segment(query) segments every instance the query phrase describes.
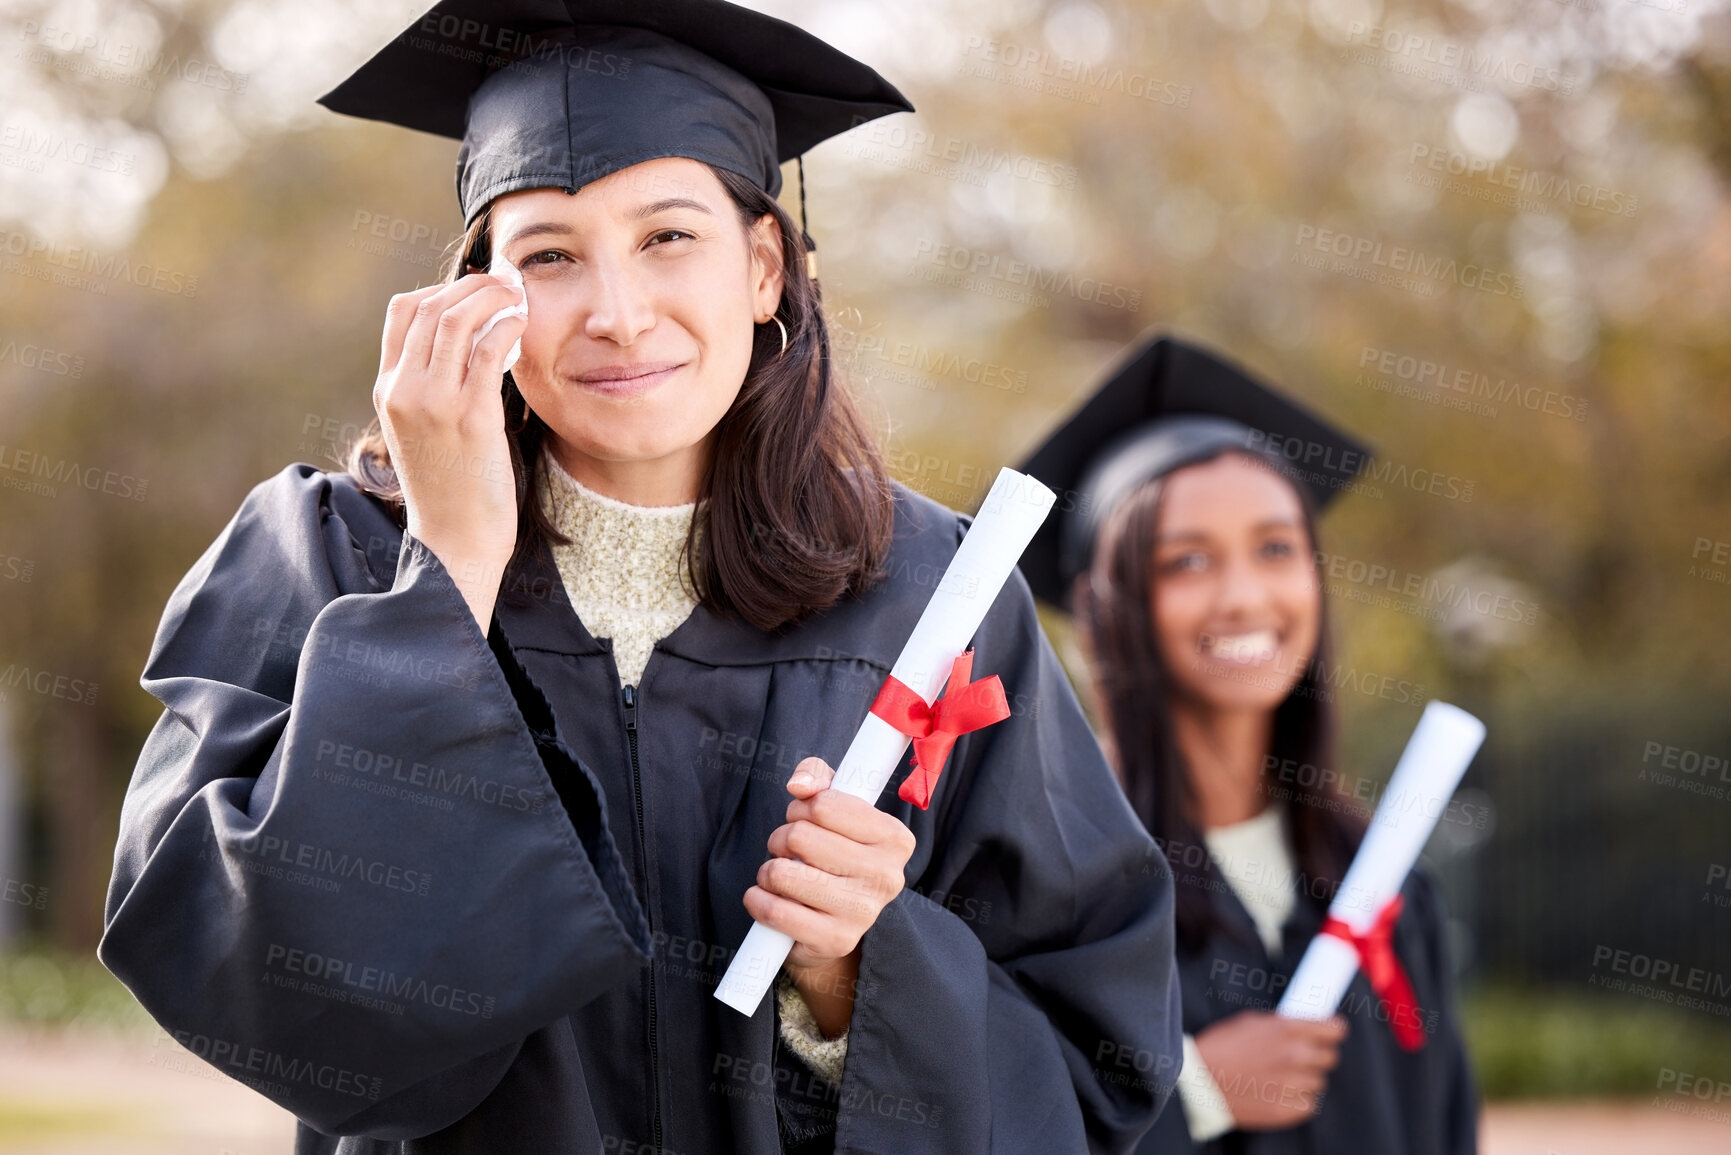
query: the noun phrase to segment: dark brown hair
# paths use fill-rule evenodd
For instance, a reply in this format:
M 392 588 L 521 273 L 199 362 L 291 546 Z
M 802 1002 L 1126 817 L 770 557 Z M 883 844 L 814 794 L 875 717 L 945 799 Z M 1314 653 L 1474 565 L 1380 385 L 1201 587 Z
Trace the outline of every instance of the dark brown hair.
M 776 313 L 788 331 L 785 354 L 775 322 L 757 325 L 751 359 L 740 393 L 720 422 L 685 548 L 685 568 L 703 605 L 720 616 L 738 615 L 759 629 L 772 630 L 799 621 L 871 586 L 882 575 L 893 528 L 892 486 L 880 450 L 848 392 L 835 379 L 819 287 L 806 271 L 804 234 L 775 200 L 743 176 L 709 165 L 732 199 L 745 229 L 768 213 L 780 226 L 783 291 Z M 535 466 L 549 431 L 505 373 L 502 385 L 519 513 L 517 541 L 500 593 L 508 598 L 525 589 L 524 570 L 543 543 L 568 543 L 542 510 Z M 377 420 L 348 450 L 346 468 L 364 488 L 387 502 L 404 521 L 402 494 Z M 490 205 L 458 241 L 442 276 L 447 283 L 490 265 Z
M 1175 870 L 1176 922 L 1180 943 L 1197 950 L 1217 927 L 1211 894 L 1225 883 L 1214 869 L 1201 836 L 1195 794 L 1175 737 L 1168 704 L 1171 682 L 1156 639 L 1153 608 L 1156 532 L 1165 486 L 1163 476 L 1144 484 L 1120 504 L 1101 531 L 1090 573 L 1076 584 L 1076 612 L 1090 656 L 1109 751 L 1129 802 Z M 1267 768 L 1288 764 L 1333 767 L 1335 716 L 1323 672 L 1330 668 L 1326 599 L 1321 604 L 1317 647 L 1298 683 L 1276 709 L 1261 787 L 1285 800 L 1300 890 L 1325 904 L 1336 888 L 1364 831 L 1348 800 L 1335 786 L 1301 774 L 1272 790 Z M 1313 552 L 1316 544 L 1314 506 L 1302 486 L 1294 486 L 1302 505 L 1305 529 Z

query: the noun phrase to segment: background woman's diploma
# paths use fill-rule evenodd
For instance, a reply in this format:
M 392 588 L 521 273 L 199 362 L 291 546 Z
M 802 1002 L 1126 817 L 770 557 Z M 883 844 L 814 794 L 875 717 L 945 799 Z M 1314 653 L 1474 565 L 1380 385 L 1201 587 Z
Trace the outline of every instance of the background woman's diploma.
M 1386 940 L 1400 907 L 1391 906 L 1484 738 L 1485 724 L 1457 707 L 1436 700 L 1430 701 L 1396 768 L 1357 853 L 1330 907 L 1324 930 L 1311 941 L 1278 1006 L 1278 1015 L 1316 1021 L 1333 1016 L 1364 956 L 1352 939 L 1380 941 L 1385 960 L 1393 960 Z M 1391 1007 L 1390 1021 L 1398 1039 L 1411 1050 L 1422 1044 L 1422 1027 Z M 1391 1002 L 1377 974 L 1366 968 L 1378 995 Z
M 938 696 L 958 656 L 978 629 L 1023 552 L 1055 501 L 1056 494 L 1034 479 L 1004 467 L 999 474 L 892 669 L 891 676 L 919 694 L 929 706 Z M 901 761 L 911 738 L 874 713 L 868 713 L 838 766 L 831 788 L 875 804 Z M 753 1015 L 793 945 L 791 937 L 755 922 L 716 989 L 715 997 L 744 1014 Z

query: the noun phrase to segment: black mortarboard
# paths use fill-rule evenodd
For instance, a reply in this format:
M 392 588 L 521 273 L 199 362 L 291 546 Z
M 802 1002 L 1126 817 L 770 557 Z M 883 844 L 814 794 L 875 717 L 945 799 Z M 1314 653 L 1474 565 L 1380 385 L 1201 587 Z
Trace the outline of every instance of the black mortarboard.
M 460 139 L 456 186 L 466 226 L 501 193 L 540 187 L 576 188 L 645 159 L 676 156 L 704 161 L 745 176 L 774 197 L 781 189 L 780 165 L 834 134 L 880 116 L 914 107 L 873 69 L 790 23 L 720 0 L 443 0 L 318 102 L 334 111 Z
M 1164 337 L 1134 347 L 1110 372 L 1104 384 L 1018 468 L 1060 493 L 1059 502 L 1022 557 L 1021 568 L 1035 595 L 1065 609 L 1074 577 L 1088 567 L 1098 532 L 1117 505 L 1145 482 L 1235 448 L 1263 456 L 1307 491 L 1320 509 L 1368 462 L 1369 449 L 1224 359 L 1187 343 Z

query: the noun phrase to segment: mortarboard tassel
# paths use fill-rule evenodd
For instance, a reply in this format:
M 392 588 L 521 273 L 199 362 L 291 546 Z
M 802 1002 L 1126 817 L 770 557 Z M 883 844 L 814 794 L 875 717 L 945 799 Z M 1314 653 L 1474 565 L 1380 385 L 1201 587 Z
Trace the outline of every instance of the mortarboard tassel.
M 818 267 L 815 242 L 808 229 L 804 178 L 803 173 L 803 155 L 796 157 L 796 163 L 799 187 L 800 222 L 806 253 L 806 269 L 809 279 L 815 283 L 818 279 Z

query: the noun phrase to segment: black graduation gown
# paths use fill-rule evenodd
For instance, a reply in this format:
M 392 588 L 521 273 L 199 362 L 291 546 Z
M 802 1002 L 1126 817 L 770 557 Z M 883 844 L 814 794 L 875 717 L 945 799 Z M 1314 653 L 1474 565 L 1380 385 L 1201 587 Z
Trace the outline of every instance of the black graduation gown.
M 1340 1009 L 1350 1026 L 1316 1115 L 1299 1126 L 1276 1131 L 1232 1131 L 1200 1145 L 1191 1140 L 1181 1103 L 1174 1101 L 1136 1150 L 1139 1155 L 1472 1155 L 1476 1150 L 1477 1107 L 1475 1087 L 1457 1025 L 1443 903 L 1435 883 L 1422 867 L 1410 875 L 1402 891 L 1406 901 L 1394 933 L 1395 951 L 1411 980 L 1426 1033 L 1424 1046 L 1416 1052 L 1403 1051 L 1362 971 L 1354 979 Z M 1216 870 L 1209 877 L 1219 883 L 1213 905 L 1221 926 L 1199 950 L 1178 950 L 1184 1033 L 1195 1035 L 1217 1021 L 1244 1010 L 1272 1010 L 1326 914 L 1324 900 L 1301 893 L 1283 930 L 1280 956 L 1270 959 L 1247 910 Z
M 839 759 L 970 521 L 898 485 L 889 578 L 798 628 L 772 635 L 699 609 L 656 647 L 634 694 L 622 694 L 609 646 L 584 631 L 544 548 L 529 579 L 503 594 L 486 637 L 437 559 L 346 477 L 297 464 L 261 484 L 173 592 L 141 681 L 166 707 L 143 749 L 125 800 L 99 955 L 171 1036 L 298 1116 L 298 1154 L 777 1153 L 783 1142 L 842 1152 L 1127 1152 L 1152 1123 L 1172 1080 L 1113 1080 L 1099 1057 L 1131 1054 L 1175 1071 L 1180 1050 L 1170 873 L 1120 794 L 1016 574 L 976 634 L 976 675 L 1001 674 L 1014 716 L 957 742 L 928 812 L 885 792 L 879 803 L 918 835 L 905 889 L 865 935 L 843 1085 L 831 1089 L 779 1045 L 773 992 L 749 1019 L 715 1000 L 711 992 L 750 922 L 741 903 L 790 800 L 783 785 L 802 756 Z

